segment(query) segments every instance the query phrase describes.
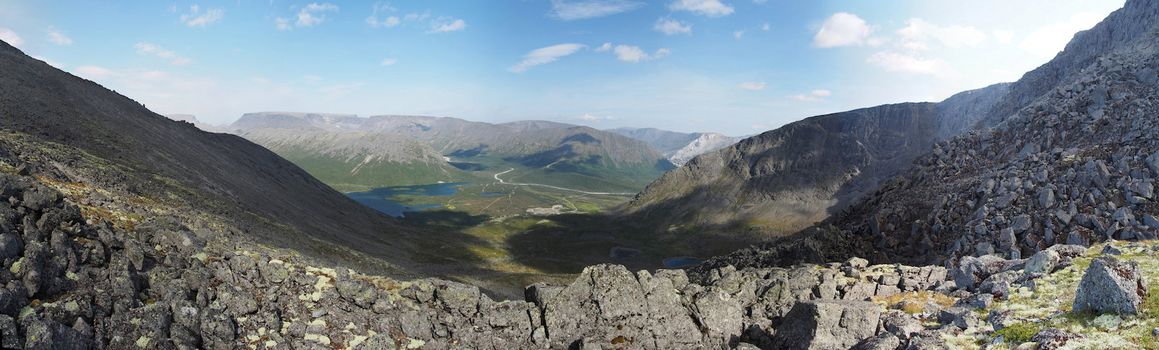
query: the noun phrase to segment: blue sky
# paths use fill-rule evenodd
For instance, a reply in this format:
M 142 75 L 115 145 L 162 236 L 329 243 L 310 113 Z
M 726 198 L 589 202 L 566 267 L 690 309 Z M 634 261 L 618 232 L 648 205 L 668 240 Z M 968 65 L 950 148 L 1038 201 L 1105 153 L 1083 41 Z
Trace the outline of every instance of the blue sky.
M 812 115 L 901 101 L 936 101 L 960 91 L 1018 78 L 1021 74 L 1049 60 L 1077 30 L 1086 29 L 1123 4 L 1123 0 L 942 1 L 938 0 L 822 1 L 749 0 L 614 0 L 282 1 L 42 1 L 0 0 L 0 38 L 51 64 L 114 89 L 163 114 L 189 113 L 210 124 L 229 123 L 245 112 L 276 111 L 435 115 L 494 122 L 528 119 L 552 120 L 604 128 L 627 126 L 689 131 L 717 131 L 735 135 L 758 133 Z

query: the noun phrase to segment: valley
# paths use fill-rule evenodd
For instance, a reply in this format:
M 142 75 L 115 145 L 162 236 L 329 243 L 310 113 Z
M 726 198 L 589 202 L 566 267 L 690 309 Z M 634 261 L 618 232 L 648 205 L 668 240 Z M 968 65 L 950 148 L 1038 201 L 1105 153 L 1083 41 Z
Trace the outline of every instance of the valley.
M 611 132 L 561 123 L 530 121 L 499 124 L 481 123 L 452 118 L 405 116 L 375 116 L 364 118 L 352 115 L 320 113 L 265 112 L 247 114 L 224 130 L 263 145 L 359 203 L 399 219 L 402 225 L 428 233 L 415 236 L 414 243 L 444 260 L 440 272 L 466 280 L 486 279 L 492 292 L 512 295 L 537 277 L 572 276 L 590 264 L 611 262 L 649 269 L 690 262 L 745 246 L 742 238 L 720 240 L 694 234 L 657 241 L 646 223 L 635 225 L 624 222 L 617 212 L 649 183 L 675 167 L 657 147 L 664 147 L 668 155 L 692 155 L 713 150 L 732 139 L 713 133 L 678 133 L 648 128 L 644 133 Z M 447 239 L 460 240 L 448 245 Z
M 716 349 L 739 350 L 1159 349 L 1159 97 L 1159 0 L 1128 0 L 1120 4 L 1002 4 L 1012 11 L 991 11 L 988 6 L 883 1 L 834 13 L 827 1 L 764 7 L 764 1 L 673 0 L 664 7 L 646 1 L 560 0 L 478 8 L 462 2 L 374 4 L 359 10 L 347 2 L 195 4 L 187 10 L 171 4 L 164 20 L 158 4 L 79 4 L 87 12 L 134 25 L 121 28 L 87 18 L 61 17 L 57 4 L 0 2 L 0 244 L 0 349 Z M 1081 9 L 1096 11 L 1089 23 L 1057 24 Z M 1025 59 L 1031 50 L 1044 63 L 1031 70 L 1005 61 Z M 938 96 L 935 102 L 904 102 L 896 96 Z M 357 111 L 363 114 L 272 110 L 268 109 Z M 1058 47 L 1035 48 L 1057 34 Z M 989 70 L 1027 71 L 1016 78 Z M 76 43 L 55 26 L 69 25 Z

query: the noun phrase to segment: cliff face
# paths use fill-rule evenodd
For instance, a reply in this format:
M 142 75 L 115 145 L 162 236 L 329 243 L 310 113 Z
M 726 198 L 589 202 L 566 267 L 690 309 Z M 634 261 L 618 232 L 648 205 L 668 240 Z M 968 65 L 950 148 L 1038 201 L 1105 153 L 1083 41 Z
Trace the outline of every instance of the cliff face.
M 757 265 L 798 261 L 810 256 L 826 260 L 860 254 L 881 261 L 954 264 L 959 257 L 998 254 L 1011 258 L 1026 257 L 1056 243 L 1090 244 L 1111 239 L 1151 239 L 1159 233 L 1153 189 L 1159 174 L 1159 124 L 1151 116 L 1159 111 L 1154 99 L 1159 93 L 1159 51 L 1155 47 L 1159 2 L 1133 1 L 1090 30 L 1079 33 L 1063 53 L 1010 87 L 1009 96 L 1038 96 L 1011 115 L 989 115 L 980 125 L 996 125 L 936 144 L 930 153 L 919 158 L 911 169 L 884 183 L 878 190 L 830 220 L 791 239 L 740 252 L 718 260 L 719 265 Z M 1044 72 L 1059 72 L 1045 81 Z
M 953 96 L 942 103 L 913 103 L 881 106 L 809 118 L 741 141 L 733 146 L 702 155 L 653 182 L 624 208 L 630 217 L 658 221 L 659 227 L 677 225 L 736 230 L 756 229 L 774 236 L 793 233 L 841 210 L 883 180 L 902 170 L 937 141 L 966 129 L 981 117 L 981 112 L 1006 90 L 1002 84 Z

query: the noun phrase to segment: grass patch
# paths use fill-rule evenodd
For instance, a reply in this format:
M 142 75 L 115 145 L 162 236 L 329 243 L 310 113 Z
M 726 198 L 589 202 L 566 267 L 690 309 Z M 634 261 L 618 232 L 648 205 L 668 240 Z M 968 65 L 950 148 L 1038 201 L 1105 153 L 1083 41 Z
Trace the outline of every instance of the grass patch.
M 942 309 L 951 307 L 958 299 L 940 293 L 928 291 L 918 291 L 916 292 L 906 292 L 884 297 L 876 297 L 871 300 L 887 308 L 900 304 L 900 309 L 908 314 L 917 314 L 922 312 L 926 309 L 926 305 L 936 305 Z
M 1001 336 L 1005 339 L 1007 343 L 1015 344 L 1019 344 L 1031 341 L 1034 336 L 1042 330 L 1042 326 L 1040 324 L 1032 323 L 1016 323 L 995 332 L 996 335 Z

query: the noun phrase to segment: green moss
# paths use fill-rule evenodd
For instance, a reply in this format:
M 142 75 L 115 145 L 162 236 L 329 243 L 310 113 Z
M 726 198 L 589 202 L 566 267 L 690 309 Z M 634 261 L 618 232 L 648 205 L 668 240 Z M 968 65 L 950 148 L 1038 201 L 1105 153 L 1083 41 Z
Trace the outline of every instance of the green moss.
M 1041 325 L 1034 323 L 1016 323 L 995 332 L 995 334 L 1003 337 L 1007 343 L 1015 344 L 1019 344 L 1031 341 L 1034 336 L 1042 330 Z

